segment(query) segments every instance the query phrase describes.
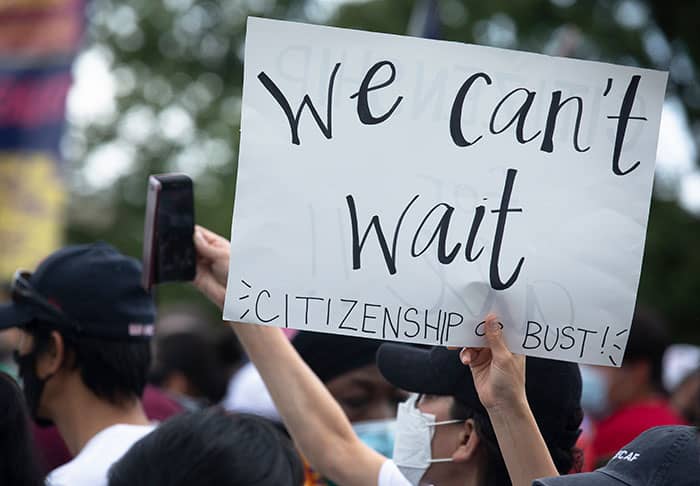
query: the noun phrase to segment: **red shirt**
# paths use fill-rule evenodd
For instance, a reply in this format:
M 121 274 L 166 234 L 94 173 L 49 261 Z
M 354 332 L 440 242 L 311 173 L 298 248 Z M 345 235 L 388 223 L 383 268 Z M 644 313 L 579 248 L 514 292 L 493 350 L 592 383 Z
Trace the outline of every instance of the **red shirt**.
M 592 446 L 595 464 L 599 466 L 601 462 L 605 462 L 620 449 L 646 430 L 657 426 L 668 425 L 686 425 L 685 421 L 673 410 L 665 399 L 656 399 L 628 405 L 621 408 L 608 417 L 597 424 Z

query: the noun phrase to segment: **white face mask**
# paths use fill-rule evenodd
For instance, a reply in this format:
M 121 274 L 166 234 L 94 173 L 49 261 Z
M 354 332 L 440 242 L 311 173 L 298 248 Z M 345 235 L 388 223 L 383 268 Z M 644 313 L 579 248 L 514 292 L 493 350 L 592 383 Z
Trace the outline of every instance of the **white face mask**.
M 453 458 L 445 458 L 433 459 L 431 447 L 435 426 L 463 422 L 463 420 L 453 420 L 436 422 L 434 415 L 421 412 L 416 405 L 418 394 L 413 394 L 409 399 L 398 405 L 396 432 L 393 454 L 393 460 L 400 471 L 412 485 L 417 486 L 431 464 L 441 462 L 452 462 Z

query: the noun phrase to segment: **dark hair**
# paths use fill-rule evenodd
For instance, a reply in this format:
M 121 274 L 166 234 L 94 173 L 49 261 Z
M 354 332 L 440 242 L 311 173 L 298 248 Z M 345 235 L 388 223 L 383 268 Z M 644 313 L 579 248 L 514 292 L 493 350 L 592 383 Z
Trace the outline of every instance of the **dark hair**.
M 665 392 L 662 380 L 663 356 L 670 342 L 670 338 L 665 321 L 658 313 L 642 306 L 637 306 L 634 314 L 627 345 L 624 356 L 624 362 L 648 361 L 650 365 L 650 378 L 651 382 L 659 392 Z
M 492 425 L 488 416 L 480 411 L 473 410 L 454 399 L 450 412 L 451 419 L 466 420 L 471 418 L 474 422 L 476 432 L 484 449 L 486 457 L 485 465 L 486 471 L 484 484 L 490 486 L 511 486 L 512 483 Z M 545 436 L 545 441 L 555 466 L 560 474 L 567 474 L 577 465 L 579 469 L 582 456 L 575 446 L 575 441 L 573 437 L 579 435 L 562 432 L 562 438 L 554 442 Z M 571 426 L 577 429 L 583 417 L 583 413 L 579 408 L 571 418 Z
M 38 464 L 25 403 L 23 395 L 16 382 L 4 372 L 0 372 L 0 483 L 16 486 L 39 486 L 43 484 L 43 479 Z
M 185 376 L 194 388 L 198 398 L 205 398 L 210 403 L 218 403 L 225 396 L 230 378 L 235 366 L 241 361 L 241 351 L 234 333 L 226 327 L 223 332 L 206 333 L 193 331 L 179 332 L 156 338 L 154 358 L 149 375 L 149 381 L 158 386 L 162 386 L 166 379 L 173 373 L 178 372 Z
M 63 364 L 79 370 L 82 381 L 87 388 L 100 398 L 116 405 L 123 404 L 141 396 L 145 387 L 150 358 L 150 343 L 145 340 L 135 341 L 113 340 L 74 335 L 61 332 L 64 342 L 66 359 Z M 35 344 L 35 352 L 40 355 L 51 346 L 51 334 L 52 326 L 35 321 L 25 329 L 34 336 Z
M 227 486 L 300 486 L 303 481 L 302 463 L 291 442 L 263 418 L 247 414 L 231 415 L 217 408 L 182 414 L 165 422 L 154 431 L 137 442 L 109 471 L 109 486 L 150 486 L 156 484 L 160 486 Z

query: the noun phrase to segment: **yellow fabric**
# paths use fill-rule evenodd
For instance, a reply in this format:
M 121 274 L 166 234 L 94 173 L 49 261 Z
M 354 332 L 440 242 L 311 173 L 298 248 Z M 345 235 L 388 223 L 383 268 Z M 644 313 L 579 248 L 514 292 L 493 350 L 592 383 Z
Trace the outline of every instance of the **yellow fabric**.
M 64 215 L 66 192 L 57 170 L 56 161 L 47 155 L 39 153 L 24 155 L 6 152 L 0 154 L 0 282 L 6 282 L 10 280 L 15 270 L 19 268 L 33 270 L 39 261 L 60 246 L 63 238 Z

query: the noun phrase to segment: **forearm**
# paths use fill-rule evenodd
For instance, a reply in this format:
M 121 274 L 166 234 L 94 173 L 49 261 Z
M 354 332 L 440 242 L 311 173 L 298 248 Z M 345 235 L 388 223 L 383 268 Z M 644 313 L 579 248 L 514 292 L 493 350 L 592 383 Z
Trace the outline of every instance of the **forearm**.
M 535 479 L 559 475 L 532 413 L 525 398 L 509 405 L 507 409 L 489 410 L 489 415 L 512 482 L 513 486 L 530 486 Z
M 241 343 L 261 375 L 286 426 L 300 450 L 316 470 L 335 482 L 346 485 L 362 485 L 375 484 L 383 458 L 362 444 L 355 434 L 345 414 L 326 388 L 300 357 L 291 344 L 278 328 L 238 323 L 231 323 Z

